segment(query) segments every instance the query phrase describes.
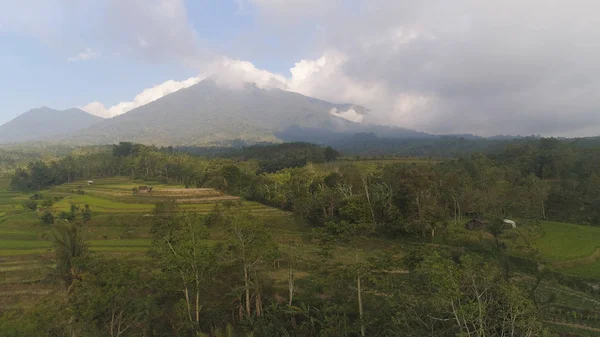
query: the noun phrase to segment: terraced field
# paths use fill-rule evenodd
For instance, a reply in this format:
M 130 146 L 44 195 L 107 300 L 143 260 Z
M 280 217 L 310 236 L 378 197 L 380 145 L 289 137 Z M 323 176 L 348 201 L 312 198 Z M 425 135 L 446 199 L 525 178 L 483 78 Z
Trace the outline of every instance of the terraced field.
M 118 177 L 105 179 L 95 179 L 92 185 L 79 181 L 54 187 L 40 192 L 44 198 L 56 200 L 52 207 L 57 213 L 70 211 L 71 205 L 89 205 L 92 211 L 92 220 L 84 226 L 85 237 L 92 251 L 104 254 L 118 255 L 129 258 L 134 257 L 143 257 L 151 243 L 149 228 L 154 205 L 159 201 L 173 200 L 180 204 L 181 209 L 207 215 L 215 205 L 226 200 L 236 200 L 240 198 L 226 195 L 214 189 L 186 189 L 182 186 L 162 184 L 155 182 L 130 181 L 126 178 Z M 24 209 L 21 205 L 31 195 L 7 191 L 9 181 L 0 179 L 0 311 L 15 306 L 25 306 L 52 291 L 52 282 L 47 282 L 53 248 L 50 239 L 50 227 L 42 224 L 39 218 L 43 210 L 33 211 Z M 266 217 L 268 222 L 276 225 L 274 231 L 281 231 L 280 240 L 300 241 L 300 232 L 307 228 L 288 213 L 253 202 L 243 201 L 243 207 L 258 216 Z M 133 188 L 141 185 L 150 185 L 154 188 L 151 193 L 134 195 Z M 222 238 L 216 231 L 206 243 L 216 243 Z

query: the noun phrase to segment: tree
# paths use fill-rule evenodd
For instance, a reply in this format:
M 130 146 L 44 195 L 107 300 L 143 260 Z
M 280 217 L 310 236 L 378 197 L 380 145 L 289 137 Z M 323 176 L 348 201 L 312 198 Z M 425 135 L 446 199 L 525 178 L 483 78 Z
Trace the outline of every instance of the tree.
M 173 224 L 178 216 L 179 214 L 179 207 L 177 203 L 173 200 L 167 200 L 169 201 L 161 202 L 157 203 L 154 208 L 153 213 L 152 223 L 150 231 L 153 237 L 153 242 L 160 242 L 164 236 L 168 235 L 172 229 Z
M 59 213 L 58 218 L 62 220 L 70 222 L 71 221 L 75 220 L 75 214 L 71 212 L 70 212 L 63 211 Z
M 339 152 L 338 152 L 331 147 L 330 146 L 326 146 L 324 150 L 324 154 L 325 160 L 326 162 L 335 161 L 339 155 Z
M 504 217 L 496 217 L 491 220 L 486 229 L 494 238 L 496 246 L 496 249 L 500 250 L 502 245 L 499 239 L 501 235 L 502 235 L 504 231 L 505 225 L 503 221 Z
M 46 199 L 42 201 L 41 206 L 47 208 L 52 207 L 54 205 L 54 201 L 51 199 Z
M 38 204 L 38 202 L 34 200 L 25 200 L 24 202 L 23 200 L 22 206 L 24 209 L 33 211 L 37 210 Z
M 44 211 L 44 212 L 40 218 L 42 224 L 46 225 L 50 225 L 54 224 L 55 220 L 55 218 L 53 212 L 50 210 L 48 209 Z
M 113 145 L 113 156 L 124 157 L 137 153 L 136 145 L 130 142 L 121 142 L 117 145 Z
M 85 203 L 84 208 L 82 211 L 82 219 L 84 224 L 92 220 L 92 212 L 89 205 L 90 204 L 86 204 Z
M 241 265 L 244 288 L 244 303 L 246 315 L 250 317 L 254 314 L 258 317 L 262 315 L 263 308 L 261 291 L 259 281 L 259 274 L 266 265 L 278 255 L 278 251 L 277 246 L 272 239 L 263 222 L 259 219 L 252 216 L 246 211 L 239 208 L 233 209 L 225 209 L 223 219 L 228 234 L 227 251 L 230 258 Z M 251 309 L 251 294 L 253 290 L 255 303 L 253 312 Z
M 186 319 L 188 323 L 197 334 L 201 331 L 201 321 L 200 312 L 203 307 L 202 301 L 203 293 L 212 280 L 217 268 L 216 249 L 206 244 L 209 234 L 206 226 L 197 214 L 184 213 L 172 217 L 168 223 L 163 224 L 164 228 L 160 235 L 155 235 L 152 253 L 163 270 L 173 282 L 179 285 L 185 304 Z
M 76 283 L 69 299 L 71 307 L 78 321 L 85 322 L 82 332 L 90 336 L 106 335 L 112 337 L 144 335 L 144 328 L 141 324 L 150 314 L 150 310 L 153 300 L 152 296 L 147 296 L 151 292 L 148 282 L 151 277 L 145 269 L 118 259 L 107 259 L 98 257 L 87 263 L 80 282 Z
M 469 254 L 451 253 L 435 250 L 430 250 L 422 253 L 417 264 L 411 268 L 409 286 L 396 293 L 394 301 L 402 301 L 404 306 L 398 308 L 397 319 L 399 331 L 409 329 L 416 335 L 451 336 L 543 336 L 544 334 L 538 313 L 532 301 L 527 298 L 526 292 L 518 288 L 512 280 L 503 278 L 499 267 L 492 261 L 488 261 L 477 255 Z
M 62 281 L 65 288 L 69 291 L 74 281 L 80 278 L 80 274 L 78 261 L 86 256 L 88 251 L 87 244 L 84 240 L 82 230 L 73 223 L 67 222 L 55 225 L 51 234 L 54 247 L 54 274 Z
M 356 280 L 356 290 L 360 324 L 360 332 L 363 337 L 366 335 L 366 328 L 365 323 L 362 297 L 363 293 L 362 288 L 362 281 L 366 270 L 360 259 L 361 247 L 362 242 L 373 232 L 374 225 L 367 223 L 350 223 L 343 221 L 336 223 L 331 221 L 326 223 L 324 228 L 314 230 L 317 235 L 320 239 L 322 243 L 326 244 L 334 242 L 344 243 L 354 251 Z

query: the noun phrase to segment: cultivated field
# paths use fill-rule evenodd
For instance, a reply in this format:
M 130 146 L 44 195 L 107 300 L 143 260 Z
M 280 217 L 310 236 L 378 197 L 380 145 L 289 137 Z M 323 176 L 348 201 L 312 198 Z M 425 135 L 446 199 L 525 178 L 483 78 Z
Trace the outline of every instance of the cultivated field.
M 542 259 L 548 261 L 556 269 L 562 272 L 574 275 L 596 278 L 600 279 L 600 227 L 594 227 L 555 222 L 542 222 L 543 235 L 535 241 L 535 247 L 538 251 Z
M 57 213 L 70 211 L 71 205 L 83 206 L 88 203 L 92 211 L 92 220 L 83 227 L 92 252 L 130 257 L 143 258 L 151 243 L 149 232 L 152 212 L 156 203 L 162 201 L 173 200 L 179 203 L 180 209 L 205 214 L 209 213 L 214 206 L 226 200 L 238 200 L 239 198 L 226 195 L 214 189 L 186 189 L 182 186 L 161 184 L 157 182 L 130 181 L 126 178 L 95 179 L 93 185 L 88 185 L 84 180 L 58 186 L 39 192 L 46 199 L 52 199 L 56 202 L 51 206 Z M 52 245 L 49 237 L 50 227 L 42 224 L 39 218 L 42 211 L 25 210 L 21 205 L 33 195 L 8 191 L 8 180 L 0 180 L 0 311 L 16 305 L 24 305 L 52 291 L 52 285 L 44 279 L 51 267 Z M 277 228 L 279 239 L 298 241 L 306 227 L 289 213 L 249 201 L 243 201 L 243 207 L 255 215 L 265 217 L 266 222 Z M 153 192 L 134 195 L 133 188 L 148 185 L 153 187 Z M 216 231 L 210 241 L 215 243 L 223 237 Z

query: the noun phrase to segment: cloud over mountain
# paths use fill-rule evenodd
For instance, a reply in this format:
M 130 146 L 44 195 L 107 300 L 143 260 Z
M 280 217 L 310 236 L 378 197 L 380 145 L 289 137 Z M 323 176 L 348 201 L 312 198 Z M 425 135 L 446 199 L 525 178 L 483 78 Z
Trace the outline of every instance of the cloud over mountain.
M 344 63 L 335 68 L 336 76 L 320 77 L 323 86 L 336 87 L 342 94 L 348 86 L 346 81 L 335 82 L 337 78 L 345 77 L 362 87 L 373 89 L 357 93 L 358 102 L 371 101 L 370 107 L 378 118 L 405 126 L 436 132 L 471 132 L 483 134 L 506 133 L 538 133 L 562 135 L 599 134 L 600 130 L 599 98 L 591 93 L 600 89 L 600 68 L 595 60 L 600 53 L 600 45 L 591 42 L 600 39 L 600 19 L 596 14 L 600 7 L 598 2 L 579 0 L 567 3 L 558 0 L 458 1 L 427 0 L 415 2 L 375 0 L 345 3 L 335 0 L 318 2 L 305 1 L 248 0 L 263 21 L 270 22 L 286 35 L 301 31 L 317 35 L 322 50 L 333 50 L 347 58 Z M 314 28 L 303 25 L 302 21 L 309 21 Z
M 260 88 L 280 88 L 335 102 L 352 102 L 370 108 L 368 118 L 373 121 L 438 133 L 472 133 L 484 135 L 502 134 L 593 135 L 600 133 L 600 97 L 595 94 L 600 88 L 599 44 L 593 42 L 600 40 L 600 3 L 586 0 L 563 1 L 557 0 L 494 0 L 490 1 L 464 0 L 449 1 L 439 0 L 408 1 L 374 0 L 343 1 L 339 0 L 236 0 L 240 22 L 252 18 L 228 42 L 219 41 L 208 33 L 213 27 L 194 21 L 195 12 L 190 9 L 195 3 L 182 0 L 145 0 L 89 2 L 26 0 L 8 4 L 0 18 L 0 31 L 19 31 L 65 47 L 66 59 L 87 49 L 107 56 L 117 52 L 124 57 L 154 63 L 172 62 L 187 68 L 198 79 L 213 75 L 220 86 L 239 87 L 245 82 L 255 82 Z M 107 102 L 93 102 L 84 107 L 87 111 L 104 116 L 118 115 L 189 85 L 187 81 L 170 81 L 145 90 L 135 98 L 121 98 L 124 102 L 106 108 Z M 273 67 L 283 59 L 288 67 Z M 244 55 L 259 55 L 250 62 Z M 45 12 L 53 12 L 52 20 L 45 16 Z
M 181 89 L 189 87 L 197 83 L 204 78 L 199 76 L 197 77 L 191 77 L 182 81 L 176 81 L 170 80 L 151 88 L 145 89 L 131 101 L 121 102 L 110 107 L 106 108 L 103 103 L 95 101 L 81 107 L 81 109 L 91 114 L 102 117 L 108 118 L 120 115 L 138 107 L 142 106 Z

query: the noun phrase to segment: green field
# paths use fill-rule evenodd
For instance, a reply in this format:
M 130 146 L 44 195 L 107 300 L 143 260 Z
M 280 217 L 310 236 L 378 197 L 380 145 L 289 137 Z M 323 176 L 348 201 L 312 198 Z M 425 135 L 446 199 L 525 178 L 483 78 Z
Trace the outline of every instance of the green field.
M 593 254 L 600 246 L 600 227 L 593 227 L 555 222 L 542 222 L 544 235 L 536 241 L 535 245 L 543 258 L 552 261 L 559 261 L 570 260 L 587 257 Z
M 129 258 L 139 258 L 144 256 L 151 244 L 150 232 L 151 214 L 157 202 L 173 200 L 179 203 L 180 209 L 206 215 L 220 202 L 239 199 L 211 189 L 185 189 L 179 185 L 168 185 L 152 181 L 132 181 L 124 177 L 102 179 L 94 179 L 94 184 L 88 186 L 85 181 L 78 181 L 53 187 L 40 192 L 45 199 L 56 199 L 52 207 L 57 213 L 70 211 L 71 205 L 89 205 L 92 211 L 92 220 L 83 227 L 84 235 L 92 252 L 123 256 Z M 51 227 L 43 225 L 39 218 L 43 210 L 33 211 L 23 209 L 22 205 L 32 194 L 8 192 L 8 179 L 0 180 L 0 308 L 19 306 L 43 296 L 51 290 L 47 284 L 38 283 L 44 278 L 49 270 L 43 266 L 52 256 Z M 264 217 L 280 242 L 300 241 L 302 233 L 307 230 L 306 225 L 290 214 L 255 202 L 243 201 L 243 207 L 253 214 Z M 133 196 L 132 188 L 141 185 L 152 185 L 153 193 Z M 217 230 L 211 230 L 211 240 L 206 240 L 206 244 L 216 244 L 223 237 Z M 25 284 L 33 284 L 28 288 L 15 293 L 10 290 Z
M 594 278 L 600 278 L 600 259 L 598 259 L 594 262 L 589 264 L 584 264 L 572 267 L 563 268 L 561 271 L 570 274 L 577 275 Z

